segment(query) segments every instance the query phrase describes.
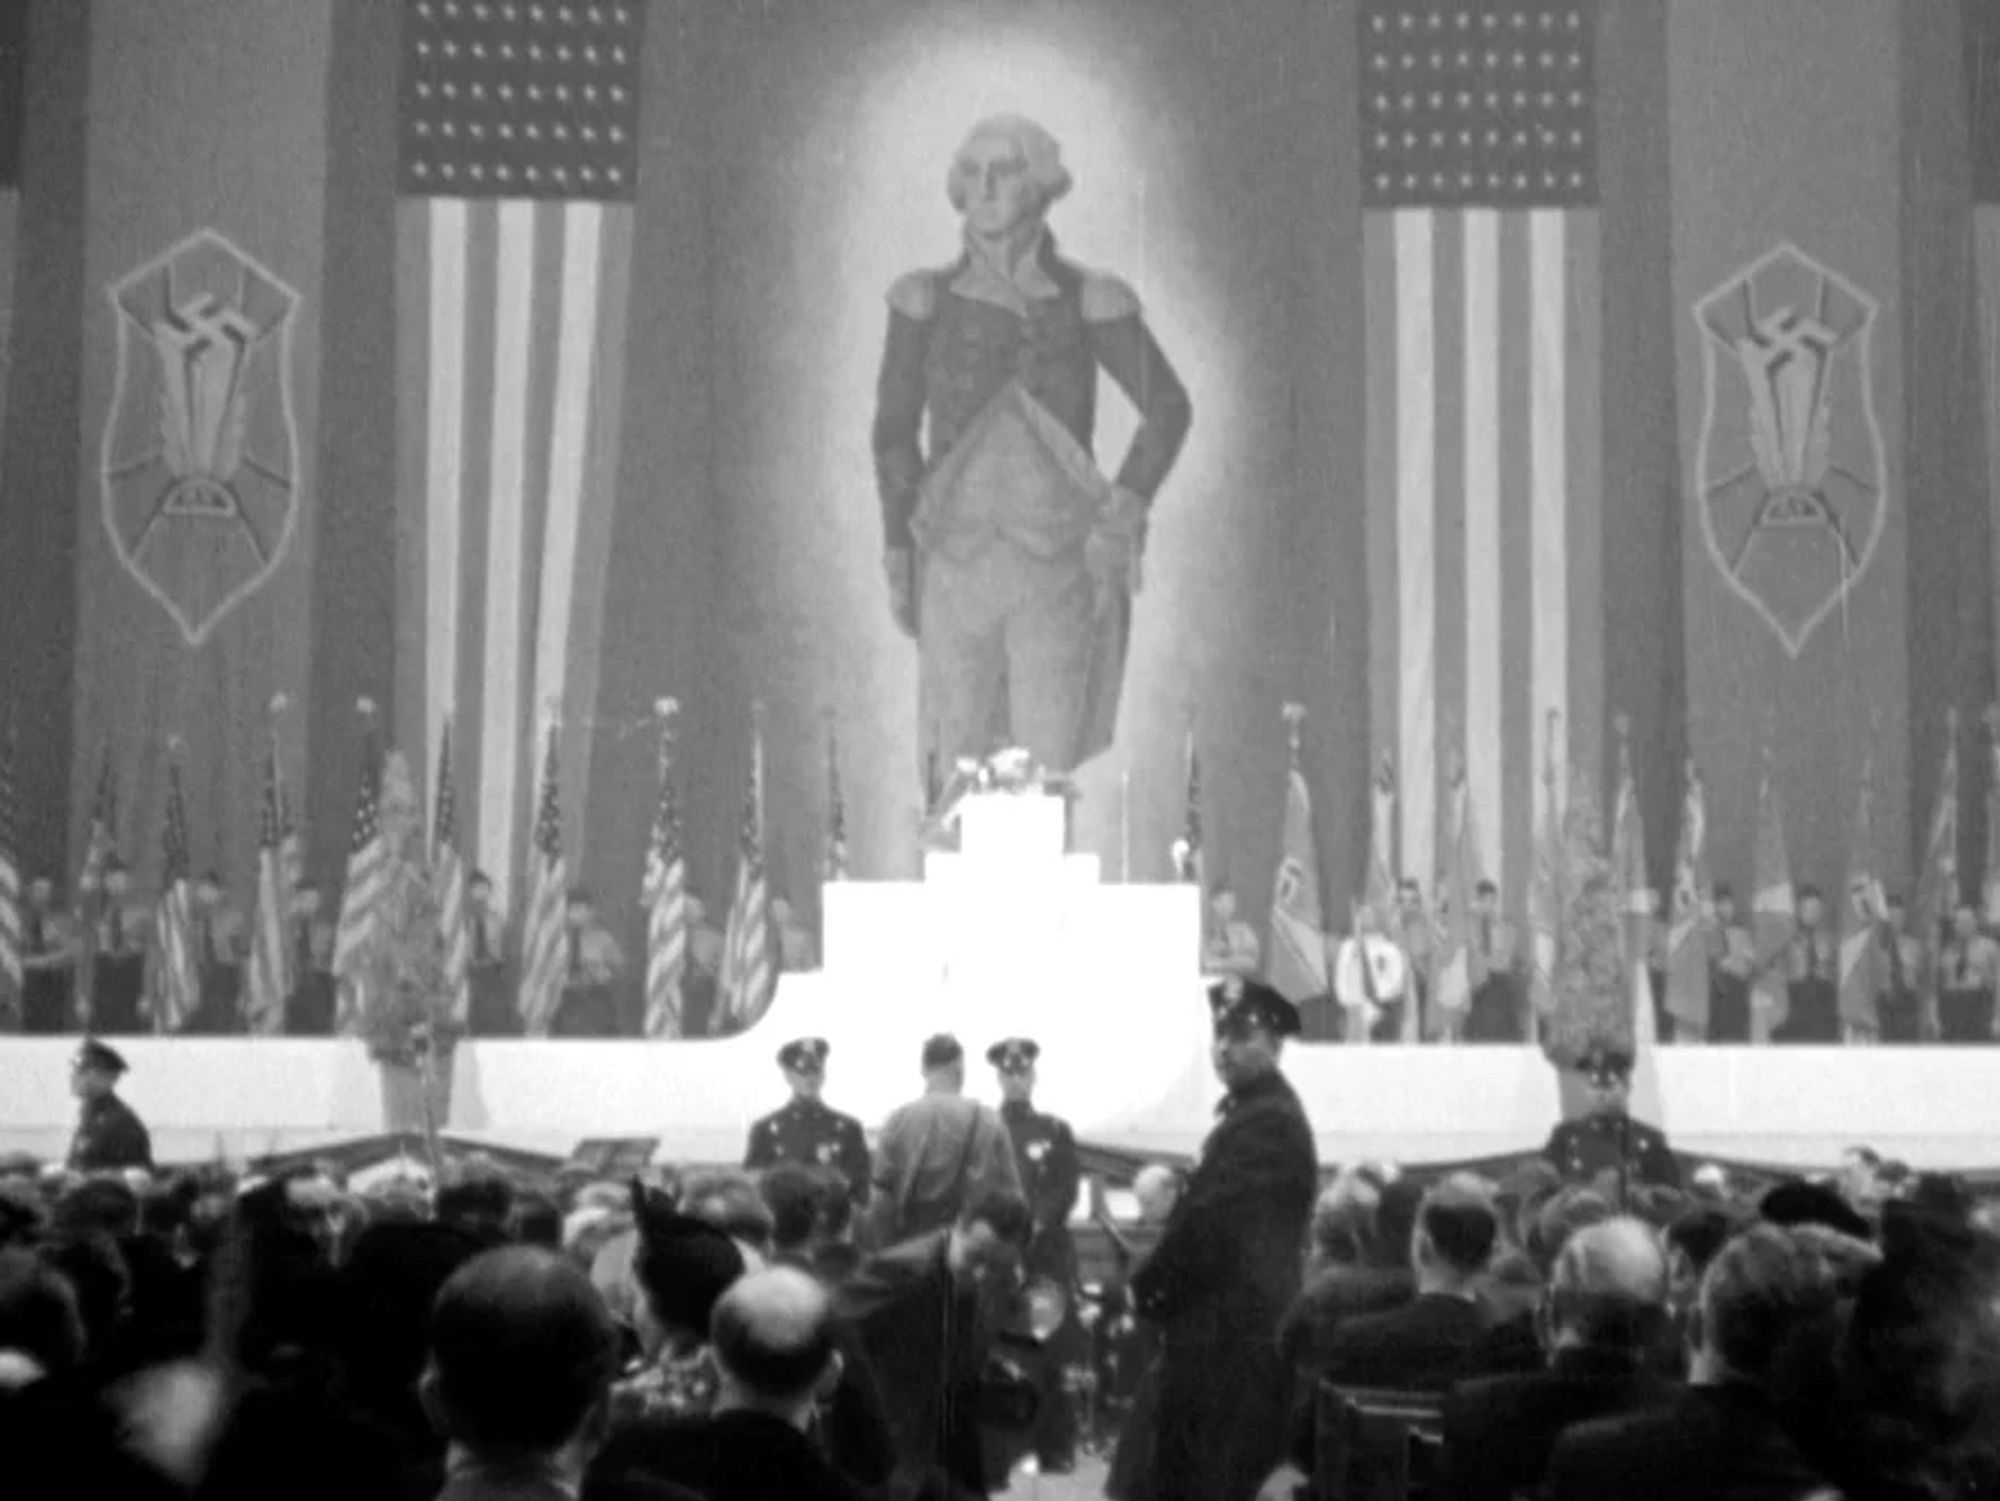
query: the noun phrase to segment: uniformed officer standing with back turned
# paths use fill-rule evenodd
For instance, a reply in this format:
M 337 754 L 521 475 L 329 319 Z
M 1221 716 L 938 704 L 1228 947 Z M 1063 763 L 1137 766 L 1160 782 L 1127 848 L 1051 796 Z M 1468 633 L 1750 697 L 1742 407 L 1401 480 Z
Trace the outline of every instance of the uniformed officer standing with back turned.
M 1043 1397 L 1034 1435 L 1040 1473 L 1070 1473 L 1075 1467 L 1076 1425 L 1074 1407 L 1064 1377 L 1066 1367 L 1084 1358 L 1083 1332 L 1077 1314 L 1078 1259 L 1068 1223 L 1080 1183 L 1080 1165 L 1073 1132 L 1064 1120 L 1035 1108 L 1032 1101 L 1040 1049 L 1034 1040 L 1015 1037 L 996 1043 L 986 1052 L 987 1061 L 996 1069 L 1003 1101 L 1000 1112 L 1006 1125 L 1034 1228 L 1024 1267 L 1029 1284 L 1046 1283 L 1063 1296 L 1064 1318 L 1050 1337 L 1049 1385 Z
M 859 1120 L 831 1109 L 821 1099 L 830 1045 L 822 1038 L 799 1038 L 788 1043 L 777 1053 L 777 1061 L 792 1092 L 792 1099 L 778 1110 L 752 1123 L 743 1166 L 751 1171 L 787 1162 L 836 1169 L 846 1181 L 851 1202 L 857 1209 L 867 1203 L 872 1163 L 863 1128 Z
M 129 1068 L 118 1051 L 93 1038 L 84 1040 L 72 1063 L 72 1091 L 81 1103 L 78 1125 L 68 1155 L 68 1166 L 75 1171 L 88 1172 L 153 1167 L 149 1133 L 137 1114 L 115 1094 L 117 1081 Z
M 1554 1127 L 1543 1155 L 1568 1181 L 1589 1183 L 1608 1173 L 1618 1176 L 1621 1187 L 1648 1184 L 1677 1188 L 1681 1186 L 1681 1171 L 1661 1130 L 1630 1118 L 1627 1105 L 1634 1057 L 1627 1051 L 1601 1045 L 1588 1051 L 1576 1065 L 1585 1082 L 1588 1113 Z

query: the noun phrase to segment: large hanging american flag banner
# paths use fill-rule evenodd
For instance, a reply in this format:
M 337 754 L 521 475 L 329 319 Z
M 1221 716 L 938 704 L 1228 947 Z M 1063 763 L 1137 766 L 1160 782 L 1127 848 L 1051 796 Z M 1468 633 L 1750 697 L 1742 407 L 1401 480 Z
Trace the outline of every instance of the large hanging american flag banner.
M 567 806 L 583 808 L 615 496 L 632 237 L 644 4 L 614 0 L 585 5 L 405 0 L 398 247 L 398 615 L 408 647 L 397 655 L 397 726 L 406 739 L 422 725 L 424 760 L 435 765 L 446 721 L 454 723 L 459 777 L 479 793 L 463 854 L 492 878 L 497 902 L 508 906 L 537 811 L 531 739 L 544 706 L 554 705 L 566 726 Z M 567 839 L 572 858 L 579 856 L 580 819 Z
M 1442 725 L 1462 744 L 1471 821 L 1487 834 L 1487 872 L 1512 907 L 1525 903 L 1547 793 L 1536 742 L 1551 713 L 1569 724 L 1596 711 L 1598 656 L 1599 319 L 1594 5 L 1581 0 L 1366 0 L 1358 7 L 1366 251 L 1367 484 L 1372 716 L 1399 786 L 1400 871 L 1423 878 L 1441 866 Z

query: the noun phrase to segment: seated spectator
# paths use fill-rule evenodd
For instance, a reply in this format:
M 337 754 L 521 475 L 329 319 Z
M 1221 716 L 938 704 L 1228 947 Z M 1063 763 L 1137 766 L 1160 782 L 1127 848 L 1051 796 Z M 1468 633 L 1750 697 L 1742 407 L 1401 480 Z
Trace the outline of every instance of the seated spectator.
M 1336 1330 L 1348 1319 L 1406 1305 L 1416 1293 L 1410 1257 L 1416 1218 L 1424 1193 L 1422 1186 L 1409 1178 L 1400 1178 L 1380 1188 L 1369 1229 L 1367 1254 L 1360 1264 L 1329 1263 L 1310 1277 L 1280 1324 L 1280 1351 L 1290 1366 L 1311 1364 L 1311 1352 L 1324 1349 Z
M 1593 1188 L 1576 1186 L 1562 1188 L 1542 1201 L 1524 1225 L 1523 1247 L 1545 1278 L 1552 1273 L 1558 1255 L 1569 1237 L 1582 1228 L 1609 1220 L 1617 1211 L 1611 1200 Z
M 561 1250 L 563 1246 L 563 1217 L 554 1199 L 542 1194 L 523 1194 L 516 1198 L 511 1221 L 511 1237 L 514 1243 L 537 1246 L 551 1250 Z
M 363 1442 L 373 1443 L 403 1483 L 403 1497 L 434 1497 L 444 1480 L 444 1453 L 415 1394 L 427 1357 L 429 1314 L 448 1279 L 483 1250 L 481 1241 L 465 1231 L 442 1223 L 391 1223 L 372 1225 L 360 1233 L 339 1273 L 338 1296 L 345 1312 L 339 1327 L 341 1394 Z
M 1654 1412 L 1590 1422 L 1571 1429 L 1557 1441 L 1548 1470 L 1547 1501 L 1595 1501 L 1614 1496 L 1632 1501 L 1795 1501 L 1825 1482 L 1780 1418 L 1770 1387 L 1779 1363 L 1799 1330 L 1823 1317 L 1834 1304 L 1834 1285 L 1824 1259 L 1789 1231 L 1761 1224 L 1729 1241 L 1704 1277 L 1692 1325 L 1689 1385 L 1673 1404 Z
M 423 1400 L 439 1431 L 449 1441 L 448 1479 L 438 1501 L 498 1501 L 577 1494 L 588 1458 L 604 1435 L 616 1345 L 612 1322 L 584 1275 L 564 1259 L 536 1248 L 502 1248 L 480 1255 L 453 1274 L 440 1292 L 430 1323 L 430 1362 L 422 1383 Z
M 637 1242 L 632 1267 L 639 1294 L 635 1318 L 643 1367 L 619 1380 L 613 1392 L 612 1415 L 618 1425 L 650 1418 L 700 1416 L 711 1410 L 718 1385 L 707 1333 L 712 1311 L 722 1295 L 750 1266 L 742 1247 L 721 1229 L 672 1209 L 662 1198 L 635 1187 Z
M 111 1177 L 95 1177 L 82 1180 L 62 1191 L 54 1200 L 53 1227 L 58 1233 L 99 1231 L 118 1239 L 137 1233 L 140 1228 L 140 1197 L 122 1180 Z
M 1766 1192 L 1758 1202 L 1759 1214 L 1766 1222 L 1783 1227 L 1817 1224 L 1859 1240 L 1870 1240 L 1873 1235 L 1873 1227 L 1833 1185 L 1799 1180 L 1776 1185 Z
M 1439 1183 L 1423 1196 L 1412 1253 L 1416 1297 L 1404 1306 L 1343 1322 L 1311 1362 L 1317 1373 L 1339 1384 L 1408 1391 L 1443 1391 L 1462 1375 L 1485 1327 L 1477 1296 L 1477 1281 L 1487 1269 L 1497 1238 L 1497 1221 L 1488 1192 L 1477 1180 L 1458 1174 Z
M 66 1278 L 25 1249 L 0 1249 L 0 1395 L 20 1390 L 36 1382 L 71 1371 L 82 1363 L 86 1351 L 85 1328 L 73 1288 Z
M 1664 1404 L 1673 1398 L 1675 1385 L 1646 1371 L 1643 1359 L 1667 1317 L 1668 1274 L 1666 1258 L 1652 1229 L 1634 1218 L 1615 1218 L 1577 1231 L 1558 1255 L 1542 1316 L 1548 1355 L 1546 1370 L 1469 1381 L 1456 1386 L 1444 1405 L 1444 1468 L 1436 1494 L 1443 1501 L 1501 1501 L 1539 1489 L 1557 1435 L 1577 1422 Z
M 1330 1267 L 1358 1268 L 1366 1264 L 1372 1255 L 1376 1215 L 1381 1199 L 1381 1187 L 1372 1174 L 1355 1168 L 1343 1171 L 1320 1195 L 1315 1205 L 1311 1226 L 1312 1243 L 1306 1269 L 1307 1281 Z
M 515 1194 L 510 1184 L 496 1172 L 477 1172 L 469 1169 L 464 1177 L 437 1190 L 435 1213 L 438 1222 L 458 1229 L 474 1237 L 487 1248 L 507 1243 L 515 1202 Z
M 60 1234 L 42 1249 L 43 1259 L 66 1279 L 74 1291 L 93 1372 L 102 1379 L 121 1373 L 117 1363 L 123 1359 L 132 1294 L 130 1270 L 117 1241 L 100 1229 Z
M 1841 1492 L 1852 1498 L 1930 1498 L 1990 1496 L 2000 1492 L 2000 1242 L 1983 1234 L 1961 1236 L 1918 1217 L 1901 1216 L 1885 1221 L 1884 1259 L 1863 1276 L 1846 1323 L 1836 1393 L 1826 1407 L 1819 1437 Z
M 834 1467 L 810 1438 L 820 1405 L 837 1385 L 842 1365 L 829 1296 L 815 1280 L 795 1267 L 781 1266 L 740 1277 L 716 1304 L 709 1330 L 719 1387 L 712 1414 L 693 1419 L 637 1425 L 619 1431 L 592 1467 L 592 1481 L 636 1474 L 684 1482 L 712 1501 L 857 1501 L 870 1494 Z
M 753 1178 L 739 1171 L 726 1170 L 692 1175 L 684 1182 L 679 1202 L 684 1213 L 712 1225 L 764 1255 L 771 1253 L 773 1218 Z
M 774 1265 L 789 1266 L 812 1272 L 812 1257 L 818 1237 L 825 1196 L 825 1184 L 816 1170 L 801 1163 L 782 1162 L 764 1170 L 757 1185 L 770 1219 L 770 1258 Z

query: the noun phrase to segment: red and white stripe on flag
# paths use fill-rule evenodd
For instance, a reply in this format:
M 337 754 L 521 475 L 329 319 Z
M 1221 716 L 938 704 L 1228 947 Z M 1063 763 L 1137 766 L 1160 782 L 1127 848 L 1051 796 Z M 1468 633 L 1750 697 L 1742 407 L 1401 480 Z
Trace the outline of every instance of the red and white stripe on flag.
M 517 1005 L 527 1036 L 547 1036 L 560 1005 L 568 959 L 565 926 L 568 880 L 568 869 L 563 848 L 559 788 L 558 728 L 548 728 L 537 815 L 528 874 L 528 900 L 522 935 L 522 971 Z
M 776 976 L 764 851 L 763 750 L 760 731 L 753 736 L 751 772 L 741 828 L 734 896 L 727 923 L 718 989 L 716 1019 L 737 1031 L 746 1028 L 762 1016 L 775 992 Z
M 0 1008 L 12 1009 L 19 1005 L 23 983 L 23 932 L 15 776 L 15 738 L 11 724 L 0 744 Z
M 682 987 L 688 952 L 690 919 L 686 862 L 670 752 L 664 736 L 659 761 L 656 809 L 646 860 L 642 897 L 647 914 L 644 1030 L 648 1037 L 677 1037 L 683 1034 Z
M 584 6 L 446 6 L 411 0 L 405 11 L 401 189 L 398 219 L 398 583 L 397 724 L 424 727 L 423 764 L 435 766 L 446 720 L 455 724 L 456 770 L 475 807 L 460 852 L 492 878 L 497 902 L 506 907 L 528 851 L 536 808 L 533 732 L 553 712 L 565 723 L 566 804 L 580 816 L 590 760 L 583 748 L 595 711 L 622 411 L 644 7 L 629 0 Z M 581 816 L 566 831 L 570 857 L 580 854 Z
M 1485 867 L 1512 911 L 1524 910 L 1547 788 L 1540 739 L 1553 711 L 1567 727 L 1599 714 L 1602 676 L 1598 549 L 1600 338 L 1593 11 L 1578 0 L 1363 0 L 1360 19 L 1365 250 L 1367 477 L 1372 716 L 1378 742 L 1397 768 L 1400 874 L 1428 881 L 1442 866 L 1444 769 L 1462 748 L 1473 821 L 1486 835 Z

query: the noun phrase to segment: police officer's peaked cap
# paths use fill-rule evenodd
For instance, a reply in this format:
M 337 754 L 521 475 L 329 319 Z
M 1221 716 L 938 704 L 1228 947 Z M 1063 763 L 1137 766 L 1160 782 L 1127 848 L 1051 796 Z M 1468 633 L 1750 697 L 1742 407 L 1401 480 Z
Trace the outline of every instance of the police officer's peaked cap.
M 1586 1051 L 1578 1061 L 1577 1070 L 1595 1087 L 1605 1087 L 1613 1083 L 1629 1080 L 1634 1066 L 1634 1059 L 1630 1050 L 1606 1044 L 1598 1044 Z
M 946 1067 L 963 1061 L 964 1049 L 955 1036 L 946 1033 L 932 1036 L 924 1044 L 921 1057 L 922 1069 L 929 1070 Z
M 121 1075 L 129 1071 L 129 1065 L 115 1049 L 92 1037 L 82 1043 L 75 1057 L 75 1066 L 81 1069 L 107 1073 L 114 1076 Z
M 986 1060 L 1003 1074 L 1019 1074 L 1028 1071 L 1039 1058 L 1039 1045 L 1032 1039 L 1013 1037 L 996 1042 L 987 1050 Z
M 824 1038 L 808 1037 L 796 1039 L 784 1045 L 777 1054 L 777 1061 L 781 1068 L 797 1072 L 811 1073 L 822 1071 L 831 1046 Z
M 1302 1026 L 1299 1009 L 1280 993 L 1261 981 L 1231 975 L 1211 986 L 1208 994 L 1215 1027 L 1218 1033 L 1235 1028 L 1252 1026 L 1261 1027 L 1280 1037 L 1299 1034 Z

